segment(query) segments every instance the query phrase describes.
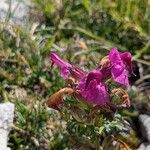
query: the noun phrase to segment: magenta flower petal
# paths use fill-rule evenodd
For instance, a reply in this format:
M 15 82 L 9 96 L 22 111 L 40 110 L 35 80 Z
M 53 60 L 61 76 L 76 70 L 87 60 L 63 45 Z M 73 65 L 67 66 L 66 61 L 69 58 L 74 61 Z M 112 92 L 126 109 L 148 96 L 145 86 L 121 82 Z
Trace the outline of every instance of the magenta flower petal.
M 69 71 L 67 67 L 61 67 L 60 72 L 61 78 L 62 76 L 65 80 L 69 75 Z
M 88 74 L 86 81 L 85 89 L 87 87 L 91 80 L 95 79 L 97 82 L 97 83 L 101 83 L 100 82 L 102 78 L 102 73 L 100 71 L 96 70 L 92 71 Z
M 80 80 L 87 74 L 82 70 L 79 68 L 75 67 L 71 67 L 70 69 L 70 73 L 75 79 Z
M 95 71 L 92 71 L 81 80 L 80 80 L 79 84 L 77 88 L 82 98 L 89 103 L 97 105 L 102 105 L 109 102 L 109 97 L 107 91 L 106 86 L 105 84 L 101 82 L 102 76 L 101 72 L 97 70 L 93 70 Z
M 90 72 L 86 75 L 84 75 L 84 78 L 83 76 L 78 85 L 79 90 L 80 89 L 86 89 L 91 80 L 95 80 L 94 79 L 99 83 L 100 83 L 102 76 L 101 72 L 99 70 L 95 70 Z
M 60 58 L 54 53 L 52 53 L 51 52 L 50 57 L 53 63 L 59 66 L 61 70 L 61 76 L 65 79 L 70 75 L 74 78 L 78 80 L 81 80 L 86 74 L 84 71 L 76 67 L 75 67 L 67 62 L 64 61 Z
M 50 56 L 51 59 L 53 63 L 54 63 L 60 66 L 61 67 L 66 67 L 67 68 L 72 66 L 72 65 L 64 61 L 60 58 L 58 57 L 59 56 L 54 53 L 51 53 Z
M 77 90 L 81 91 L 80 92 L 81 94 L 82 90 L 83 92 L 86 86 L 86 84 L 87 76 L 84 76 L 79 82 L 77 86 Z
M 92 104 L 98 105 L 102 105 L 101 106 L 109 102 L 109 97 L 107 92 L 106 87 L 104 84 L 100 83 L 98 84 L 96 79 L 92 80 L 91 80 L 86 89 L 82 91 L 82 93 L 81 94 L 84 99 L 88 102 Z
M 131 73 L 133 69 L 132 68 L 132 56 L 130 52 L 123 52 L 125 53 L 120 53 L 120 56 L 123 61 L 126 65 L 127 68 Z
M 111 50 L 109 54 L 109 58 L 112 66 L 111 71 L 112 76 L 115 81 L 126 86 L 130 85 L 129 84 L 127 73 L 127 70 L 125 64 L 123 62 L 123 60 L 122 60 L 120 55 L 117 49 L 118 48 L 115 48 L 111 49 Z
M 115 65 L 117 66 L 112 67 L 112 70 L 111 70 L 113 78 L 115 81 L 126 86 L 129 86 L 129 83 L 126 68 L 125 70 L 125 66 L 123 63 L 123 66 Z
M 58 65 L 61 69 L 61 76 L 66 79 L 68 77 L 69 73 L 69 68 L 73 66 L 72 65 L 64 61 L 58 57 L 55 53 L 51 53 L 50 56 L 51 59 L 54 64 Z
M 111 67 L 103 67 L 105 68 L 101 68 L 100 71 L 102 75 L 102 81 L 104 81 L 111 77 Z

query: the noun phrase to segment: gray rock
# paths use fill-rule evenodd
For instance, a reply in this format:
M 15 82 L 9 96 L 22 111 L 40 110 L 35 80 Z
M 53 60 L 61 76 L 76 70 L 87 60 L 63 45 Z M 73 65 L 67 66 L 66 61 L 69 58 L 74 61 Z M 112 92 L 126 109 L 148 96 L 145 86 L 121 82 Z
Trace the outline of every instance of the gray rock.
M 21 25 L 26 24 L 28 22 L 29 16 L 28 17 L 29 6 L 31 6 L 31 4 L 30 0 L 0 0 L 0 20 L 3 21 L 7 20 L 9 17 L 10 22 L 11 22 Z
M 139 116 L 140 126 L 141 128 L 141 132 L 144 138 L 148 140 L 150 143 L 150 116 L 145 114 L 143 114 Z
M 14 104 L 7 102 L 8 103 L 0 104 L 0 150 L 8 150 L 9 148 L 7 147 L 8 137 L 9 131 L 10 133 L 11 125 L 13 124 L 14 112 Z
M 150 150 L 150 142 L 145 142 L 147 143 L 142 143 L 138 149 L 136 150 Z

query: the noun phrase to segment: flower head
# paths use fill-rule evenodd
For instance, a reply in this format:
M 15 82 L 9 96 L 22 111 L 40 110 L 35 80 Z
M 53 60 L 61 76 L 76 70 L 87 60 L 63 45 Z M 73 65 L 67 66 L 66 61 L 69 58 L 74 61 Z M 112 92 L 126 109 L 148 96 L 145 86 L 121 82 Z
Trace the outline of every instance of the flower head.
M 107 90 L 105 83 L 101 82 L 102 76 L 101 72 L 100 72 L 96 70 L 92 71 L 79 82 L 78 89 L 81 96 L 81 97 L 89 103 L 97 105 L 103 105 L 107 103 L 108 101 L 109 103 L 109 98 Z
M 126 65 L 126 66 L 130 73 L 131 72 L 133 71 L 132 66 L 132 59 L 131 61 L 132 58 L 131 53 L 127 52 L 123 52 L 125 53 L 120 53 L 120 56 L 122 60 Z
M 109 54 L 109 58 L 111 65 L 111 73 L 114 80 L 115 81 L 118 83 L 122 84 L 126 86 L 130 85 L 129 84 L 128 77 L 128 67 L 130 70 L 132 66 L 131 65 L 131 59 L 130 55 L 131 57 L 130 53 L 119 53 L 117 49 L 118 48 L 115 48 L 111 49 L 111 50 Z
M 54 53 L 51 53 L 50 56 L 52 62 L 60 67 L 61 71 L 61 76 L 68 82 L 69 88 L 64 88 L 54 94 L 49 98 L 48 105 L 50 107 L 56 108 L 63 103 L 63 95 L 66 94 L 72 94 L 77 97 L 82 99 L 89 103 L 99 107 L 108 106 L 111 108 L 115 106 L 110 100 L 111 96 L 111 94 L 107 91 L 110 91 L 110 89 L 107 85 L 107 81 L 111 76 L 115 82 L 128 86 L 129 85 L 128 76 L 128 72 L 132 72 L 131 55 L 129 52 L 120 53 L 117 49 L 118 48 L 113 48 L 112 50 L 111 48 L 109 55 L 106 56 L 101 60 L 100 65 L 97 69 L 89 72 L 90 73 L 85 73 L 84 71 L 77 67 L 76 67 L 69 63 L 64 61 L 60 58 Z M 121 103 L 118 104 L 118 106 L 125 106 L 125 107 L 129 106 L 129 102 L 130 102 L 127 96 L 127 93 L 122 92 L 123 90 L 117 90 L 112 92 L 117 93 L 119 92 L 117 91 L 121 91 L 121 94 L 123 94 L 123 99 L 121 99 Z
M 51 53 L 50 56 L 51 59 L 53 63 L 59 66 L 61 70 L 61 75 L 63 78 L 67 78 L 69 74 L 69 68 L 73 66 L 72 65 L 64 61 L 58 57 L 55 53 Z
M 83 71 L 80 69 L 76 67 L 75 67 L 69 63 L 64 61 L 60 58 L 55 53 L 51 53 L 50 56 L 52 62 L 60 67 L 61 71 L 61 75 L 64 79 L 69 78 L 67 77 L 71 74 L 74 78 L 78 79 L 82 78 L 85 74 L 84 71 Z

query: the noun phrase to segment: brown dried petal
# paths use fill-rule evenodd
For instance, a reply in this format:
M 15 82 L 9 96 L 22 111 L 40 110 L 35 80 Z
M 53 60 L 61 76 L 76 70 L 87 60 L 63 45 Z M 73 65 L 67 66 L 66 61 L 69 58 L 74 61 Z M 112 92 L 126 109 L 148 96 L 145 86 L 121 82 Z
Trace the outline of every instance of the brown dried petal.
M 75 83 L 75 79 L 71 77 L 69 77 L 65 80 L 67 84 L 73 86 Z
M 86 44 L 82 41 L 79 41 L 78 45 L 79 43 L 78 47 L 79 45 L 79 48 L 84 49 L 88 49 Z
M 63 96 L 66 94 L 73 94 L 74 92 L 75 91 L 71 88 L 68 87 L 64 88 L 60 90 L 54 94 L 50 96 L 47 102 L 48 107 L 54 108 L 55 109 L 59 109 L 59 108 L 63 103 Z
M 112 150 L 117 150 L 115 149 L 124 150 L 131 150 L 131 148 L 123 141 L 113 136 L 107 136 L 104 140 L 102 146 L 103 144 L 103 149 Z
M 120 101 L 117 105 L 117 107 L 130 107 L 131 104 L 130 103 L 129 97 L 127 92 L 121 88 L 116 89 L 112 90 L 111 95 L 114 96 L 116 94 L 120 94 L 121 96 L 120 97 Z
M 121 150 L 131 150 L 129 146 L 123 141 L 120 139 L 118 139 L 114 137 L 114 140 L 117 141 Z
M 103 57 L 99 64 L 100 67 L 103 68 L 110 67 L 110 63 L 109 56 L 104 56 L 106 57 Z

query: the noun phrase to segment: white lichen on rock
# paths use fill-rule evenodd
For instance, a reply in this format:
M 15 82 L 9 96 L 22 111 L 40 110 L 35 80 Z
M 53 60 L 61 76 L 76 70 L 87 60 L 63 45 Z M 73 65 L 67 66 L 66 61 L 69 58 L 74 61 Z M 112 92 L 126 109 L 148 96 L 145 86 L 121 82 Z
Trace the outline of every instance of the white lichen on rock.
M 8 150 L 7 145 L 8 139 L 8 135 L 10 131 L 11 127 L 12 123 L 13 125 L 14 111 L 14 104 L 8 102 L 6 103 L 0 104 L 0 150 Z

